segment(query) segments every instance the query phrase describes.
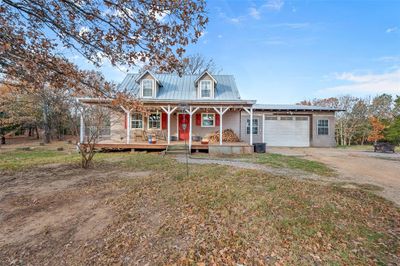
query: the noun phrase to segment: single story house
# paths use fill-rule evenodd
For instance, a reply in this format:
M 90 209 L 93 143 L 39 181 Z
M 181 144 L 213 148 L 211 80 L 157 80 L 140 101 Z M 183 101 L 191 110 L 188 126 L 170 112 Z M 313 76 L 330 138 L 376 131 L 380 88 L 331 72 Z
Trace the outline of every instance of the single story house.
M 311 146 L 320 147 L 328 147 L 335 146 L 335 113 L 336 109 L 323 107 L 295 105 L 278 105 L 256 104 L 256 100 L 242 100 L 233 75 L 213 75 L 206 71 L 199 75 L 156 74 L 148 71 L 139 74 L 128 74 L 120 85 L 121 89 L 131 90 L 141 100 L 148 111 L 146 115 L 144 113 L 130 112 L 121 108 L 121 112 L 112 113 L 109 136 L 99 143 L 110 147 L 141 148 L 165 148 L 169 145 L 186 141 L 191 149 L 207 149 L 212 146 L 228 146 L 245 147 L 260 142 L 272 146 L 307 147 Z M 211 133 L 221 132 L 226 129 L 231 129 L 241 141 L 234 143 L 224 143 L 221 137 L 218 143 L 200 144 Z M 157 144 L 150 144 L 146 136 L 151 134 L 157 137 Z M 80 98 L 80 102 L 88 104 L 94 103 L 97 99 Z M 84 142 L 85 127 L 81 122 L 81 142 Z

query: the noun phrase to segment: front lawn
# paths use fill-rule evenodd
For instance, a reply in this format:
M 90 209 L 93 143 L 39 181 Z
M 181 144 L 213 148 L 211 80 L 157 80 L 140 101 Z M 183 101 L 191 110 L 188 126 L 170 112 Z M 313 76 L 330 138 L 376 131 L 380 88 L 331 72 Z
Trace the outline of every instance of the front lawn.
M 15 261 L 25 264 L 42 264 L 51 261 L 77 265 L 86 264 L 107 265 L 116 263 L 157 265 L 164 264 L 192 265 L 198 263 L 262 265 L 308 265 L 312 264 L 337 265 L 353 265 L 394 264 L 398 263 L 400 212 L 392 203 L 363 190 L 316 184 L 312 182 L 279 177 L 253 170 L 245 170 L 213 165 L 190 165 L 190 177 L 186 176 L 185 165 L 178 163 L 173 159 L 155 154 L 125 154 L 118 153 L 98 156 L 97 169 L 85 170 L 79 169 L 72 163 L 27 168 L 7 173 L 0 178 L 2 198 L 0 208 L 4 210 L 0 231 L 0 264 L 8 264 Z M 281 159 L 267 154 L 271 162 Z M 304 167 L 292 162 L 287 163 L 294 167 Z M 0 157 L 1 164 L 5 157 Z
M 255 162 L 277 168 L 287 168 L 297 170 L 299 170 L 310 173 L 325 176 L 331 176 L 335 174 L 335 171 L 324 164 L 323 163 L 307 159 L 300 158 L 296 156 L 288 156 L 279 154 L 269 153 L 259 154 L 255 155 Z

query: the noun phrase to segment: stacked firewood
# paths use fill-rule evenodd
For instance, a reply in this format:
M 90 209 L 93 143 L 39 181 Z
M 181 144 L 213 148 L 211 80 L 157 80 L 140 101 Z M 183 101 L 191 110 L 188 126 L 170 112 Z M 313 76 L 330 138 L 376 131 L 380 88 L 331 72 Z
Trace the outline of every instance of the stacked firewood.
M 224 129 L 222 133 L 222 141 L 225 142 L 239 142 L 240 140 L 238 136 L 236 135 L 232 129 Z M 220 134 L 218 130 L 217 132 L 210 134 L 209 137 L 208 136 L 210 142 L 213 143 L 219 142 Z

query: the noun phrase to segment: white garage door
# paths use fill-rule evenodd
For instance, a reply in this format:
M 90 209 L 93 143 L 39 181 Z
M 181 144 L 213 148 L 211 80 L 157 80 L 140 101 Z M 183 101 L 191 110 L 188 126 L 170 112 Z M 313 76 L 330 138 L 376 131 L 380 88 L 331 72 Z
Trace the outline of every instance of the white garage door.
M 309 129 L 310 131 L 309 121 L 309 117 L 305 116 L 265 116 L 265 128 L 264 135 L 267 146 L 274 146 L 297 147 L 308 147 L 310 144 Z

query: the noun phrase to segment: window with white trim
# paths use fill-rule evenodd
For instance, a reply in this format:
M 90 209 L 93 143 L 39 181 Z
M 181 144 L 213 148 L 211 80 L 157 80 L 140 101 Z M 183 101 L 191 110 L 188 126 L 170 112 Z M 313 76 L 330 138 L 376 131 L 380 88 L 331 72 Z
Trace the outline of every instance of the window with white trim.
M 148 120 L 148 129 L 161 129 L 161 113 L 153 113 L 149 115 Z
M 258 119 L 253 119 L 253 127 L 252 134 L 258 134 L 259 126 Z M 249 136 L 250 134 L 250 119 L 247 119 L 246 130 L 246 132 Z
M 200 82 L 200 97 L 203 98 L 210 98 L 212 96 L 211 91 L 212 85 L 211 80 L 203 80 L 201 81 Z
M 141 113 L 133 113 L 131 118 L 132 129 L 142 129 L 143 127 L 143 117 Z
M 320 119 L 319 121 L 318 119 L 317 126 L 317 131 L 318 135 L 329 135 L 329 121 L 326 119 Z
M 215 114 L 209 113 L 202 113 L 202 121 L 201 126 L 204 127 L 214 127 L 215 125 Z
M 152 98 L 153 96 L 153 83 L 154 81 L 150 79 L 143 79 L 142 82 L 142 94 L 144 98 Z

